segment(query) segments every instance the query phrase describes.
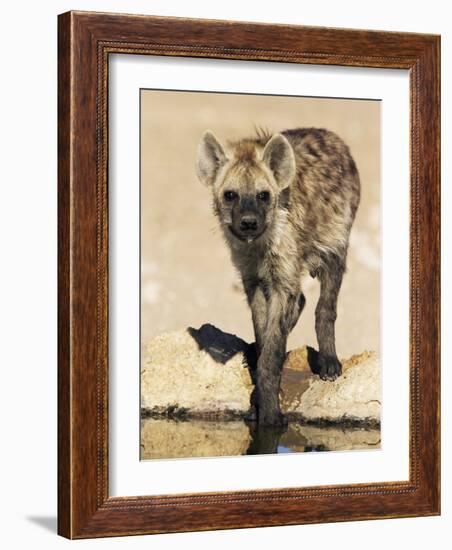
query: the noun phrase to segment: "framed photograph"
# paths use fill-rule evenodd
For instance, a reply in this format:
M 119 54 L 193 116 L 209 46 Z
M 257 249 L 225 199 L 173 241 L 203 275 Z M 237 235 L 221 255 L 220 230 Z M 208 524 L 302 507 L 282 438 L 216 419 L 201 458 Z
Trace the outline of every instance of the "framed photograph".
M 439 143 L 440 37 L 431 35 L 81 12 L 59 15 L 58 196 L 59 215 L 58 530 L 67 539 L 432 515 L 440 514 L 440 338 L 440 147 Z

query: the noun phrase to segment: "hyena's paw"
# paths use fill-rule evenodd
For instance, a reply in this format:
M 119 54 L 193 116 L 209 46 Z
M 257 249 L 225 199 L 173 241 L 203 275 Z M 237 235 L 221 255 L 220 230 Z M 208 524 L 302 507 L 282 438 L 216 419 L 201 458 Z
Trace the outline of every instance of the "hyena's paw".
M 319 368 L 319 375 L 322 380 L 326 380 L 333 381 L 337 379 L 342 373 L 342 366 L 340 362 L 336 356 L 327 356 L 319 354 L 318 358 Z

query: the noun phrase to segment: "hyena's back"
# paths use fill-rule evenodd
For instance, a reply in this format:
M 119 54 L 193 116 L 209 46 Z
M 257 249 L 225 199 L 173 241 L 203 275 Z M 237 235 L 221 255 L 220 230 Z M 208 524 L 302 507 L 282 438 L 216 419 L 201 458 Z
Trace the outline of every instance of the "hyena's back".
M 297 172 L 295 180 L 291 186 L 287 207 L 289 211 L 288 221 L 292 224 L 298 236 L 298 246 L 302 261 L 309 263 L 315 271 L 315 265 L 324 256 L 331 252 L 340 256 L 346 256 L 350 231 L 360 199 L 360 184 L 358 170 L 347 145 L 334 133 L 325 129 L 309 128 L 297 128 L 281 132 L 289 141 L 295 153 Z M 267 141 L 268 136 L 260 136 L 261 142 Z

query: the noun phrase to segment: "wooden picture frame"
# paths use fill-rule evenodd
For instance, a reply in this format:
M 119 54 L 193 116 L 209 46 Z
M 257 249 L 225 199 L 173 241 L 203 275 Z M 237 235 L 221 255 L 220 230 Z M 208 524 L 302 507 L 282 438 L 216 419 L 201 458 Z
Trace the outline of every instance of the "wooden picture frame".
M 308 27 L 81 12 L 69 12 L 59 16 L 58 60 L 58 207 L 59 211 L 58 274 L 59 309 L 58 325 L 58 532 L 65 537 L 77 538 L 297 524 L 432 515 L 440 514 L 440 301 L 440 125 L 439 121 L 440 87 L 440 37 L 432 35 Z M 410 448 L 409 481 L 280 489 L 137 497 L 109 497 L 108 485 L 108 104 L 107 100 L 109 55 L 113 53 L 251 60 L 361 67 L 408 69 L 410 74 L 411 140 L 410 225 Z

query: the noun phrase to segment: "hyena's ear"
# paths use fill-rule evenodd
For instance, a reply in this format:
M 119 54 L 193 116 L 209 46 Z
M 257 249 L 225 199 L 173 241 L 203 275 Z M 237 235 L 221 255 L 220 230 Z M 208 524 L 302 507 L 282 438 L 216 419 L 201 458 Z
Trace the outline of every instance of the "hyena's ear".
M 212 132 L 206 131 L 203 136 L 199 145 L 197 163 L 197 174 L 201 182 L 209 186 L 213 184 L 222 165 L 228 160 L 222 147 Z
M 275 134 L 268 142 L 265 147 L 262 155 L 262 159 L 271 170 L 280 189 L 284 189 L 290 185 L 295 176 L 296 170 L 296 166 L 294 153 L 292 147 L 286 138 L 281 134 Z

